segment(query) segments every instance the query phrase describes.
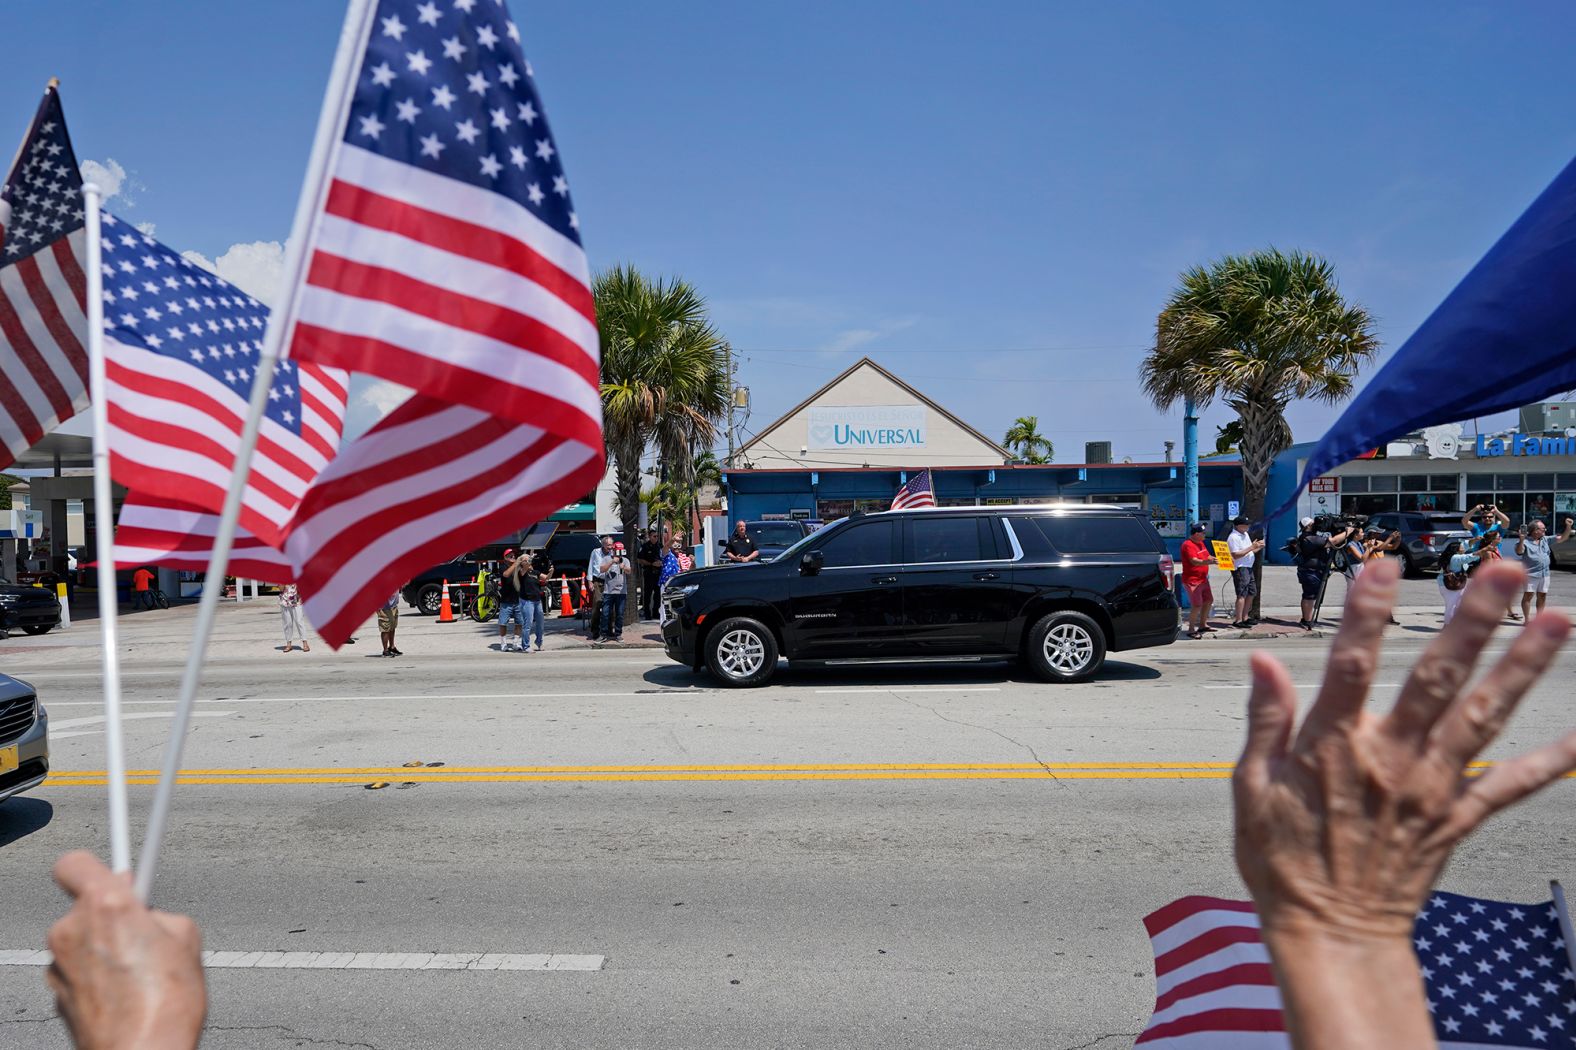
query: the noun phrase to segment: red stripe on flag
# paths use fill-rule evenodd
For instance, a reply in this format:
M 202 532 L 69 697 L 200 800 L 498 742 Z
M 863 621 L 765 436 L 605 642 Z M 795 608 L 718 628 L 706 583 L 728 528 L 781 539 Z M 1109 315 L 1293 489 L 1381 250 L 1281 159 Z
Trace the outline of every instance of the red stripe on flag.
M 1180 967 L 1223 949 L 1238 944 L 1258 944 L 1261 940 L 1258 929 L 1246 927 L 1219 927 L 1210 930 L 1174 949 L 1156 957 L 1155 964 L 1156 977 L 1160 977 Z
M 184 404 L 232 431 L 238 440 L 243 422 L 231 409 L 187 384 L 154 376 L 129 368 L 110 357 L 106 362 L 106 372 L 111 381 L 132 391 Z M 318 474 L 316 469 L 276 442 L 264 436 L 259 436 L 255 454 L 276 464 L 285 471 L 308 483 Z M 234 463 L 234 447 L 216 445 L 210 438 L 203 437 L 205 450 L 192 449 L 227 466 Z M 180 441 L 167 441 L 144 434 L 148 439 L 185 448 L 187 443 Z M 286 507 L 292 505 L 297 497 L 293 495 L 282 501 Z M 259 480 L 255 469 L 252 475 L 254 485 Z M 180 427 L 181 433 L 196 433 Z M 219 449 L 219 455 L 205 449 Z M 148 425 L 159 425 L 150 420 Z
M 1275 986 L 1276 982 L 1272 966 L 1267 963 L 1244 963 L 1200 975 L 1176 986 L 1157 998 L 1155 1009 L 1157 1013 L 1180 1001 L 1233 986 Z
M 549 291 L 594 324 L 595 314 L 592 291 L 578 278 L 561 269 L 524 242 L 496 230 L 393 199 L 337 179 L 332 183 L 324 211 L 357 223 L 403 236 L 427 245 L 484 262 L 520 274 Z
M 62 275 L 75 296 L 78 305 L 85 317 L 87 300 L 85 276 L 81 268 L 79 260 L 67 237 L 54 242 L 50 247 Z M 86 368 L 87 356 L 84 352 L 83 361 Z
M 348 402 L 348 388 L 326 369 L 311 362 L 301 362 L 297 366 L 302 373 L 308 375 L 325 388 L 326 393 L 335 398 L 341 407 Z M 333 413 L 328 413 L 329 417 L 337 419 L 342 416 L 342 412 L 336 409 Z
M 317 361 L 353 371 L 362 360 L 375 357 L 384 365 L 383 374 L 401 374 L 403 383 L 437 398 L 496 412 L 502 409 L 498 378 L 462 366 L 442 363 L 375 338 L 347 335 L 298 321 L 293 338 L 295 350 L 307 349 Z M 601 422 L 576 407 L 538 391 L 516 386 L 508 394 L 511 420 L 521 420 L 591 447 L 602 447 Z
M 1189 896 L 1174 901 L 1149 914 L 1143 921 L 1149 936 L 1154 937 L 1180 922 L 1196 914 L 1212 911 L 1221 911 L 1254 914 L 1255 910 L 1252 902 L 1200 896 Z
M 43 434 L 42 422 L 35 416 L 31 405 L 14 385 L 0 374 L 0 406 L 21 432 L 21 446 L 12 450 L 0 452 L 0 468 L 10 465 L 14 457 L 33 445 Z M 15 321 L 14 309 L 4 292 L 0 290 L 0 334 L 4 334 Z
M 43 394 L 50 406 L 50 412 L 58 419 L 68 418 L 73 414 L 71 400 L 65 393 L 53 371 L 22 325 L 17 304 L 12 304 L 13 310 L 0 312 L 0 331 Z M 36 263 L 28 259 L 14 265 L 20 275 L 24 266 L 31 264 L 36 275 Z M 35 410 L 30 413 L 40 426 L 44 417 L 40 417 Z M 30 310 L 35 308 L 29 303 Z
M 54 293 L 48 286 L 38 265 L 36 257 L 29 257 L 18 264 L 17 269 L 39 315 L 55 344 L 66 358 L 76 376 L 84 385 L 87 381 L 88 371 L 87 354 L 72 327 L 61 312 Z M 59 417 L 63 420 L 73 413 L 69 401 L 66 414 Z M 64 242 L 56 241 L 57 247 Z
M 601 382 L 598 362 L 556 328 L 535 317 L 412 278 L 398 270 L 366 265 L 319 250 L 313 257 L 306 283 L 355 298 L 387 303 L 449 326 L 498 340 L 569 369 L 593 387 Z M 529 362 L 522 360 L 521 367 L 531 367 Z
M 1224 1008 L 1205 1011 L 1152 1026 L 1140 1034 L 1135 1041 L 1135 1045 L 1171 1037 L 1206 1032 L 1281 1032 L 1285 1029 L 1281 1010 L 1242 1008 Z

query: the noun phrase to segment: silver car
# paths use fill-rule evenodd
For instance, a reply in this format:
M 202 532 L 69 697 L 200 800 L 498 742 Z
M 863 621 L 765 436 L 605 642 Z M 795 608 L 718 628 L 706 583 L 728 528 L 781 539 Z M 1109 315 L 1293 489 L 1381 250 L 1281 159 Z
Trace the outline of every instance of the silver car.
M 49 765 L 47 713 L 39 703 L 33 685 L 0 673 L 0 801 L 41 784 L 48 774 Z

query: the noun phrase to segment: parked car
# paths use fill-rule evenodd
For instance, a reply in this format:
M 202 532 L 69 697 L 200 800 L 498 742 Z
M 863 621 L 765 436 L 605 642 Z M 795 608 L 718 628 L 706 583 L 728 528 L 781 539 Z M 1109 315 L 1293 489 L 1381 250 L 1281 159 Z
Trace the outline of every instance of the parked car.
M 754 541 L 761 553 L 761 561 L 769 561 L 774 559 L 813 530 L 804 521 L 780 520 L 745 521 L 747 535 Z M 720 542 L 725 545 L 728 537 L 724 537 Z
M 0 674 L 0 801 L 43 783 L 49 769 L 48 730 L 47 713 L 38 702 L 35 689 L 24 681 Z
M 759 686 L 773 677 L 779 658 L 833 664 L 1016 657 L 1046 680 L 1077 681 L 1098 673 L 1108 652 L 1171 644 L 1177 636 L 1178 606 L 1169 586 L 1174 563 L 1145 514 L 1120 508 L 1011 506 L 946 508 L 853 515 L 806 536 L 772 562 L 698 569 L 674 577 L 663 593 L 663 639 L 668 657 L 698 670 L 704 666 L 726 686 Z
M 1551 546 L 1551 562 L 1554 567 L 1570 570 L 1576 570 L 1576 534 L 1571 539 L 1560 542 L 1558 537 L 1563 529 L 1566 515 L 1557 515 L 1558 527 L 1550 530 L 1550 536 L 1554 541 Z
M 0 582 L 0 638 L 11 630 L 20 629 L 30 635 L 43 635 L 61 623 L 61 607 L 53 588 Z
M 1398 555 L 1403 560 L 1403 569 L 1408 576 L 1439 569 L 1439 554 L 1453 540 L 1465 540 L 1471 537 L 1470 531 L 1462 528 L 1460 513 L 1430 511 L 1426 512 L 1383 512 L 1372 515 L 1367 523 L 1370 527 L 1377 526 L 1388 536 L 1392 531 L 1400 530 L 1402 537 L 1402 545 Z
M 466 558 L 442 564 L 420 574 L 408 582 L 401 592 L 403 600 L 425 615 L 436 615 L 440 612 L 443 584 L 446 580 L 451 586 L 456 584 L 469 583 L 475 579 L 480 568 L 480 563 L 474 559 Z

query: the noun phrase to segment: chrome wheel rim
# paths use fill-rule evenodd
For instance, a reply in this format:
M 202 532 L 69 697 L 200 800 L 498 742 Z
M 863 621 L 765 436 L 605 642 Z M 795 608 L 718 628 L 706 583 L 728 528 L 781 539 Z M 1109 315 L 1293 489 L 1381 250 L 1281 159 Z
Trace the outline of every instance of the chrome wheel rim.
M 720 641 L 717 648 L 717 662 L 725 674 L 734 679 L 746 678 L 758 672 L 765 663 L 765 648 L 763 640 L 755 633 L 748 630 L 740 629 L 727 632 Z
M 1067 675 L 1079 673 L 1088 667 L 1094 656 L 1094 641 L 1088 630 L 1077 624 L 1065 623 L 1054 626 L 1047 633 L 1043 643 L 1045 659 L 1052 669 L 1061 674 Z

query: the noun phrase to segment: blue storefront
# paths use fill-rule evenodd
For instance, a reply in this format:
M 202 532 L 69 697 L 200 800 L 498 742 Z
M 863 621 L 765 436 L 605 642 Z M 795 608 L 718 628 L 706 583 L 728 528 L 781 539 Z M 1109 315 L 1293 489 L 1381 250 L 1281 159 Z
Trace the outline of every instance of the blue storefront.
M 932 468 L 932 481 L 939 506 L 1080 503 L 1127 506 L 1146 511 L 1175 556 L 1186 531 L 1183 471 L 1181 463 L 1122 463 L 1118 464 L 1018 465 Z M 783 517 L 828 522 L 857 511 L 887 510 L 895 493 L 920 466 L 905 470 L 870 468 L 727 470 L 724 481 L 730 521 Z M 1235 461 L 1213 460 L 1200 464 L 1200 512 L 1218 534 L 1241 499 L 1241 469 Z

